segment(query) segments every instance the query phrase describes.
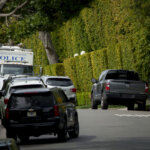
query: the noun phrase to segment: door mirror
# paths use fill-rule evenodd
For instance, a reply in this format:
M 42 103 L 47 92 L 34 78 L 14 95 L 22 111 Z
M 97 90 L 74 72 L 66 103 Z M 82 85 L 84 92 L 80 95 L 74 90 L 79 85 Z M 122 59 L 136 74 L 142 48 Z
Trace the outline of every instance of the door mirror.
M 0 93 L 0 97 L 1 97 L 3 92 L 1 90 Z
M 96 79 L 92 78 L 92 80 L 91 80 L 93 84 L 98 82 Z
M 6 94 L 5 90 L 1 90 L 0 93 L 0 97 L 5 96 L 5 92 Z
M 43 68 L 41 66 L 40 68 L 40 76 L 42 76 L 43 72 Z

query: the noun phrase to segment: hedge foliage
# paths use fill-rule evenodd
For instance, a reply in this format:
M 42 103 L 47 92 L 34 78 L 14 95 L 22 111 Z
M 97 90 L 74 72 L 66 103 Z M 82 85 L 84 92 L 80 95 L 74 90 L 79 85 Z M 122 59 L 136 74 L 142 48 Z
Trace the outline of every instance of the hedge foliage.
M 103 50 L 99 50 L 82 55 L 72 58 L 68 58 L 64 60 L 65 75 L 69 76 L 73 81 L 78 92 L 90 92 L 91 90 L 92 83 L 91 80 L 93 77 L 98 79 L 98 78 L 102 71 L 107 69 L 108 68 L 107 53 L 107 49 L 101 49 Z
M 51 32 L 51 38 L 55 47 L 60 60 L 64 64 L 65 75 L 69 76 L 73 81 L 76 87 L 78 92 L 89 92 L 91 87 L 91 81 L 90 83 L 92 77 L 97 78 L 102 71 L 106 69 L 125 69 L 134 70 L 140 73 L 143 80 L 148 80 L 150 76 L 150 15 L 149 11 L 150 5 L 150 0 L 93 0 L 90 7 L 84 9 L 80 12 L 79 16 L 67 21 L 59 28 L 53 32 Z M 41 65 L 44 69 L 44 74 L 53 75 L 60 74 L 64 72 L 59 70 L 63 65 L 58 67 L 59 69 L 55 66 L 49 67 L 45 52 L 43 46 L 41 42 L 38 38 L 38 34 L 36 34 L 23 41 L 27 48 L 32 48 L 34 51 L 35 65 Z M 78 57 L 72 58 L 75 53 L 79 53 L 83 50 L 86 51 L 86 54 Z M 80 93 L 78 97 L 85 97 Z
M 150 75 L 150 64 L 149 66 L 150 58 L 150 15 L 149 11 L 150 5 L 150 1 L 148 0 L 93 0 L 93 1 L 88 8 L 83 8 L 79 15 L 79 16 L 67 21 L 59 28 L 53 32 L 51 32 L 51 38 L 58 54 L 60 62 L 64 62 L 64 59 L 72 57 L 75 53 L 79 53 L 83 50 L 87 52 L 98 50 L 105 48 L 107 49 L 108 63 L 109 68 L 118 68 L 134 70 L 138 71 L 142 75 L 142 79 L 147 80 Z M 45 66 L 43 65 L 48 65 L 47 60 L 44 49 L 41 42 L 38 38 L 38 35 L 36 34 L 25 40 L 27 47 L 34 49 L 35 55 L 35 64 Z M 93 76 L 97 76 L 95 72 Z
M 35 74 L 39 74 L 39 68 L 42 67 L 44 68 L 47 64 L 48 66 L 48 61 L 45 50 L 44 49 L 43 45 L 41 40 L 39 40 L 38 35 L 38 33 L 35 34 L 30 36 L 29 38 L 22 40 L 22 42 L 26 48 L 29 48 L 33 50 L 34 54 L 34 70 Z
M 43 74 L 46 75 L 60 76 L 64 76 L 65 74 L 64 65 L 62 63 L 58 63 L 56 64 L 55 64 L 44 66 L 43 70 Z
M 150 15 L 149 11 L 150 5 L 150 1 L 148 0 L 94 0 L 89 8 L 84 8 L 80 13 L 79 17 L 74 18 L 68 21 L 59 29 L 51 33 L 52 39 L 57 50 L 58 51 L 63 54 L 65 53 L 65 55 L 61 56 L 61 60 L 71 57 L 76 53 L 79 53 L 83 50 L 87 52 L 98 50 L 105 48 L 107 49 L 108 63 L 109 68 L 118 68 L 134 70 L 138 71 L 142 75 L 142 79 L 147 80 L 150 75 L 150 64 L 149 66 L 150 58 Z M 97 76 L 95 72 L 93 76 Z
M 98 79 L 98 78 L 102 71 L 106 70 L 107 68 L 108 70 L 108 66 L 107 53 L 107 49 L 103 48 L 105 49 L 98 50 L 93 52 L 91 52 L 91 58 L 93 73 L 93 77 L 97 79 Z
M 82 93 L 77 93 L 77 105 L 80 106 L 87 105 L 91 104 L 90 95 L 92 93 L 88 92 L 80 92 Z

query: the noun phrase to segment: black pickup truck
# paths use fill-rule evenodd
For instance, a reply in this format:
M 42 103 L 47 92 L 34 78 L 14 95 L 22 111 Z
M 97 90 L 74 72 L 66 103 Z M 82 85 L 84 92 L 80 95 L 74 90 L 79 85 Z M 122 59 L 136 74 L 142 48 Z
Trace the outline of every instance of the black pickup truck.
M 141 110 L 145 110 L 146 104 L 147 94 L 149 89 L 148 88 L 148 84 L 145 82 L 140 80 L 138 73 L 134 71 L 124 70 L 114 70 L 110 69 L 112 70 L 106 70 L 102 72 L 98 80 L 94 79 L 92 79 L 93 87 L 92 85 L 91 96 L 91 108 L 93 109 L 97 109 L 98 105 L 100 104 L 102 109 L 108 109 L 108 105 L 110 104 L 117 105 L 123 105 L 127 106 L 128 110 L 134 110 L 134 104 L 138 104 L 138 109 Z

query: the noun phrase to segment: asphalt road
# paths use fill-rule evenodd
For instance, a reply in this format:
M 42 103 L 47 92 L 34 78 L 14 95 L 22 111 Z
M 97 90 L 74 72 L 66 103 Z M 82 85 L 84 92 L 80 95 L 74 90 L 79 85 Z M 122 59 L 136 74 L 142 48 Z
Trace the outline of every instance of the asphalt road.
M 31 137 L 31 139 L 29 143 L 25 145 L 20 145 L 21 150 L 149 150 L 150 148 L 150 111 L 137 111 L 117 110 L 111 109 L 107 110 L 103 110 L 99 109 L 97 110 L 85 109 L 81 109 L 83 110 L 78 110 L 79 116 L 80 130 L 80 134 L 79 138 L 75 139 L 70 139 L 65 143 L 60 143 L 58 142 L 56 137 L 54 136 L 41 136 L 37 138 Z M 5 136 L 5 130 L 0 125 L 0 136 L 1 138 Z

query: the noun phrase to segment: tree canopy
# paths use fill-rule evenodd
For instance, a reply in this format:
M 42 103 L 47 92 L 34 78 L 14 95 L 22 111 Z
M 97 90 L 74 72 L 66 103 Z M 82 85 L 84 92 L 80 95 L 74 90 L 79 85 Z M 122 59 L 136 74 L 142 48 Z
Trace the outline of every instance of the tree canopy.
M 5 42 L 10 38 L 18 42 L 18 39 L 31 34 L 34 32 L 39 31 L 52 31 L 59 27 L 61 25 L 66 21 L 71 18 L 78 15 L 80 11 L 83 7 L 88 7 L 88 4 L 93 0 L 12 0 L 0 0 L 6 3 L 2 6 L 2 7 L 0 15 L 1 29 L 0 34 L 2 38 L 5 34 L 5 38 L 0 39 L 0 42 Z M 3 24 L 5 21 L 5 25 Z

